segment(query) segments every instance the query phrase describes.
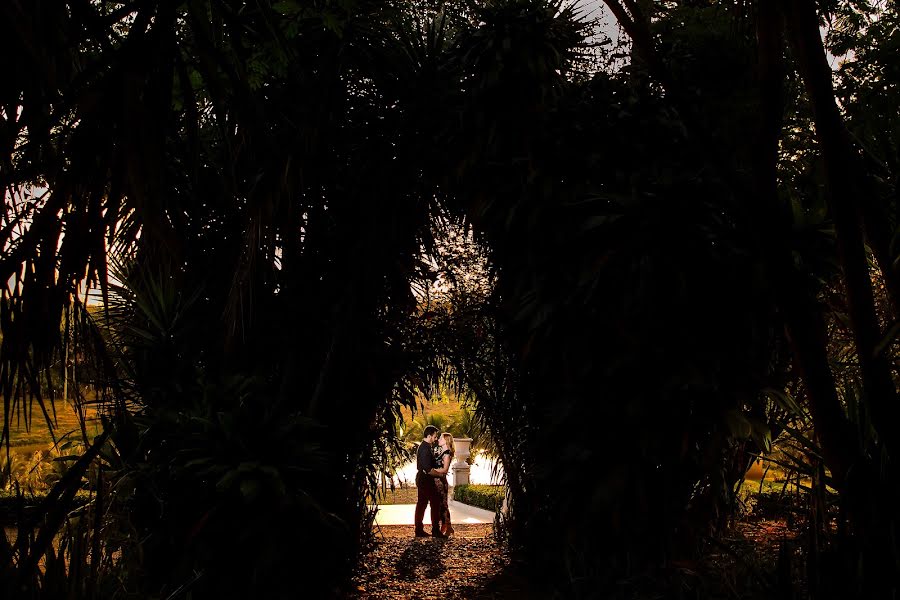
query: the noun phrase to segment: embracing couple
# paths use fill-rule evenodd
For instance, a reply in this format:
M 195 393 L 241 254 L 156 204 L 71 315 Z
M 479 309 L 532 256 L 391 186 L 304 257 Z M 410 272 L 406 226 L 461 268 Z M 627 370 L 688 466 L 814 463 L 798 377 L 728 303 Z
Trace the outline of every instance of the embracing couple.
M 423 430 L 424 437 L 417 451 L 417 472 L 416 476 L 417 500 L 415 511 L 415 537 L 428 537 L 423 525 L 423 520 L 426 507 L 430 502 L 431 507 L 432 537 L 445 538 L 454 532 L 450 522 L 447 475 L 455 452 L 452 435 L 448 433 L 439 433 L 437 428 L 430 424 Z

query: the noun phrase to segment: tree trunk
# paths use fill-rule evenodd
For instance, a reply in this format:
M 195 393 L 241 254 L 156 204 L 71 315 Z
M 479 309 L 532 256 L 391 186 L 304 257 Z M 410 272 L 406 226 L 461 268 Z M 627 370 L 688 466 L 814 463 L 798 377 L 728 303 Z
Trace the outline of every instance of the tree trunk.
M 787 336 L 792 349 L 795 364 L 805 384 L 815 428 L 829 467 L 836 481 L 842 482 L 854 458 L 852 432 L 844 416 L 827 358 L 827 334 L 821 310 L 810 290 L 806 289 L 793 271 L 791 252 L 788 242 L 790 234 L 790 217 L 778 201 L 777 182 L 778 144 L 782 128 L 784 67 L 783 62 L 783 29 L 775 0 L 759 0 L 757 13 L 758 79 L 760 94 L 760 121 L 754 142 L 753 163 L 757 201 L 749 200 L 748 210 L 757 233 L 775 230 L 763 240 L 757 235 L 759 249 L 763 255 L 774 292 L 776 303 L 783 314 Z
M 655 48 L 646 22 L 631 18 L 619 0 L 604 0 L 632 40 L 636 52 L 667 91 L 686 121 L 687 128 L 714 156 L 707 157 L 724 179 L 731 182 L 735 194 L 741 197 L 753 224 L 757 247 L 762 256 L 773 290 L 774 300 L 782 314 L 797 368 L 805 384 L 815 425 L 829 469 L 839 486 L 853 462 L 856 453 L 853 433 L 843 413 L 827 358 L 827 334 L 821 310 L 810 290 L 805 289 L 793 271 L 791 251 L 788 245 L 790 222 L 777 197 L 777 162 L 782 114 L 782 28 L 774 0 L 760 0 L 758 11 L 759 77 L 761 96 L 761 121 L 754 147 L 754 193 L 748 193 L 715 152 L 712 141 L 692 117 L 690 107 L 681 102 L 679 92 Z
M 837 233 L 839 256 L 842 267 L 855 343 L 861 369 L 866 403 L 869 408 L 873 423 L 888 453 L 892 456 L 898 449 L 898 416 L 897 395 L 886 354 L 876 355 L 875 350 L 881 339 L 881 333 L 875 309 L 867 257 L 863 240 L 860 210 L 861 203 L 856 191 L 864 184 L 861 158 L 854 148 L 835 101 L 831 75 L 820 33 L 814 0 L 792 0 L 782 4 L 790 40 L 814 112 L 816 133 L 823 155 L 831 211 Z
M 875 202 L 875 198 L 865 198 L 865 170 L 835 102 L 830 69 L 822 42 L 814 0 L 791 0 L 782 5 L 791 43 L 813 109 L 817 136 L 823 156 L 831 211 L 837 233 L 839 256 L 843 272 L 852 327 L 863 380 L 864 401 L 883 448 L 896 464 L 894 453 L 898 451 L 898 399 L 888 360 L 889 352 L 875 353 L 881 337 L 864 243 L 862 212 L 865 201 Z M 852 545 L 844 546 L 845 564 L 853 564 L 858 597 L 873 598 L 895 598 L 897 591 L 896 572 L 898 557 L 896 542 L 897 492 L 895 469 L 890 460 L 885 463 L 876 458 L 871 461 L 859 461 L 846 496 L 848 513 L 859 544 L 855 551 Z M 818 575 L 835 577 L 824 565 Z M 869 232 L 871 240 L 883 233 L 873 228 Z
M 882 273 L 885 287 L 889 301 L 889 322 L 900 319 L 900 274 L 894 266 L 890 250 L 893 225 L 883 206 L 879 205 L 879 201 L 871 185 L 867 185 L 863 188 L 865 196 L 864 201 L 860 207 L 866 238 Z

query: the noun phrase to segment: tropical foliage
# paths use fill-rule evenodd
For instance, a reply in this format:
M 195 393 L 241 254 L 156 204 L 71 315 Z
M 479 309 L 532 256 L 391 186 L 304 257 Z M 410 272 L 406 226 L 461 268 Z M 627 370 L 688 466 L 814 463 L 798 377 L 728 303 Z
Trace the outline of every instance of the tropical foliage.
M 251 597 L 340 596 L 368 539 L 372 517 L 365 505 L 385 473 L 408 456 L 400 410 L 448 385 L 474 407 L 465 432 L 487 434 L 504 467 L 510 508 L 502 526 L 511 552 L 564 598 L 703 593 L 694 580 L 660 574 L 702 557 L 739 508 L 739 485 L 750 461 L 765 452 L 809 478 L 805 589 L 812 597 L 886 598 L 897 592 L 898 488 L 897 322 L 900 317 L 897 238 L 897 4 L 808 0 L 725 2 L 604 0 L 625 35 L 607 44 L 571 3 L 551 0 L 254 2 L 178 1 L 0 3 L 4 85 L 0 91 L 0 175 L 6 208 L 0 230 L 0 391 L 4 400 L 5 482 L 15 487 L 9 441 L 13 416 L 52 428 L 60 365 L 77 360 L 76 407 L 90 405 L 104 423 L 99 436 L 82 427 L 79 453 L 68 457 L 40 506 L 40 518 L 0 544 L 0 585 L 7 596 L 25 589 L 33 597 Z M 78 490 L 88 490 L 92 500 L 72 513 Z M 845 57 L 834 72 L 828 56 Z

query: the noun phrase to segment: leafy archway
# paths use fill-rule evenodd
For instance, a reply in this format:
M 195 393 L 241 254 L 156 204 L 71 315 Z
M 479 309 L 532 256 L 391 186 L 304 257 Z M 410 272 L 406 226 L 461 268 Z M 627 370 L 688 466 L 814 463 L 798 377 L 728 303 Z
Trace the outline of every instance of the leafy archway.
M 367 539 L 370 518 L 364 500 L 401 446 L 395 435 L 399 409 L 436 381 L 449 379 L 472 395 L 505 466 L 511 510 L 505 531 L 513 551 L 544 570 L 563 595 L 631 594 L 659 584 L 657 566 L 701 554 L 711 529 L 724 525 L 749 454 L 765 450 L 797 404 L 784 393 L 787 384 L 801 379 L 821 448 L 810 442 L 819 492 L 833 482 L 847 498 L 850 540 L 882 523 L 892 532 L 896 486 L 877 476 L 890 470 L 892 392 L 884 358 L 893 337 L 880 341 L 860 231 L 871 239 L 888 292 L 892 291 L 891 251 L 872 206 L 891 214 L 893 203 L 871 202 L 857 225 L 842 196 L 829 212 L 818 191 L 825 180 L 833 200 L 848 190 L 849 178 L 816 170 L 814 145 L 792 128 L 801 150 L 779 154 L 779 85 L 791 88 L 791 117 L 809 124 L 796 80 L 778 69 L 787 41 L 805 81 L 829 157 L 852 154 L 816 69 L 816 7 L 798 0 L 781 14 L 768 2 L 715 4 L 607 2 L 634 44 L 607 58 L 624 69 L 605 70 L 575 9 L 560 2 L 190 2 L 83 2 L 4 4 L 1 32 L 10 80 L 3 90 L 2 180 L 4 192 L 0 369 L 7 454 L 15 398 L 53 399 L 53 383 L 43 384 L 63 353 L 59 325 L 64 305 L 73 304 L 90 346 L 95 396 L 105 427 L 48 495 L 38 533 L 0 547 L 3 585 L 49 598 L 63 588 L 100 597 L 123 583 L 141 595 L 294 595 L 298 577 L 316 595 L 340 594 Z M 442 222 L 468 226 L 491 266 L 492 289 L 424 307 L 415 290 L 433 278 Z M 822 311 L 817 295 L 836 291 L 849 297 L 851 353 L 862 358 L 863 401 L 842 399 L 829 367 L 828 323 L 838 311 Z M 65 525 L 88 577 L 38 564 L 60 564 L 52 541 Z M 841 560 L 864 556 L 867 573 L 892 557 L 887 533 L 860 550 L 850 541 Z M 76 490 L 87 483 L 97 494 L 75 526 L 65 515 Z M 80 292 L 84 280 L 102 297 L 103 311 L 85 311 Z M 838 225 L 839 252 L 826 225 L 830 214 Z

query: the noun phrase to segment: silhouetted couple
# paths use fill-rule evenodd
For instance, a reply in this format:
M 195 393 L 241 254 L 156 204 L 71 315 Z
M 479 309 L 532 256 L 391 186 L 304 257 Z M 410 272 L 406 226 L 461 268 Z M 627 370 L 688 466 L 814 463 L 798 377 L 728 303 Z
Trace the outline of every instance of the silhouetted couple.
M 431 504 L 432 537 L 445 538 L 454 532 L 450 521 L 447 473 L 455 452 L 452 434 L 446 433 L 439 434 L 436 427 L 429 425 L 424 430 L 424 437 L 417 451 L 417 472 L 416 476 L 417 498 L 415 513 L 415 537 L 426 537 L 430 535 L 424 530 L 423 520 L 426 506 Z

